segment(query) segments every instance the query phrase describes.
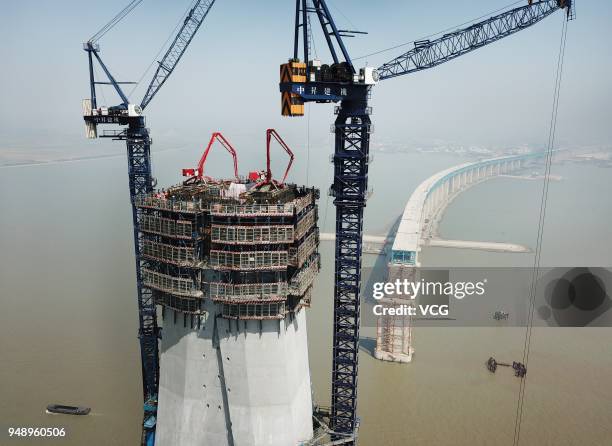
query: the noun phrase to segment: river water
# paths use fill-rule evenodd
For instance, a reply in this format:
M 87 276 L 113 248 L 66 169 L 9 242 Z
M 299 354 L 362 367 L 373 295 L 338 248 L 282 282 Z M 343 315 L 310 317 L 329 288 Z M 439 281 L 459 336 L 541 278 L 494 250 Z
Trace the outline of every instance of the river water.
M 141 413 L 140 374 L 134 270 L 125 159 L 120 157 L 0 169 L 0 361 L 0 444 L 133 445 L 139 441 Z M 372 358 L 374 329 L 365 327 L 361 333 L 359 388 L 360 445 L 512 445 L 519 381 L 510 374 L 489 374 L 482 362 L 492 354 L 511 360 L 522 356 L 525 328 L 416 328 L 414 334 L 416 352 L 412 365 L 383 363 Z M 612 439 L 612 328 L 537 328 L 533 332 L 520 445 L 609 445 Z M 605 194 L 612 189 L 612 175 L 608 169 L 570 163 L 553 167 L 553 172 L 565 179 L 551 184 L 543 249 L 543 264 L 567 266 L 611 266 L 610 247 L 612 204 Z M 440 224 L 441 235 L 446 238 L 513 242 L 534 246 L 541 182 L 500 178 L 476 186 L 453 201 Z M 463 157 L 446 154 L 380 153 L 370 169 L 370 181 L 375 190 L 366 210 L 366 234 L 384 234 L 392 227 L 414 187 L 438 170 L 467 161 Z M 333 245 L 321 244 L 323 264 L 308 315 L 310 365 L 315 398 L 322 405 L 329 404 L 332 329 Z M 433 248 L 422 251 L 423 264 L 445 266 L 531 265 L 533 254 L 512 254 Z M 198 157 L 194 150 L 173 150 L 153 154 L 160 186 L 178 181 L 178 170 Z M 321 188 L 320 223 L 322 232 L 333 232 L 335 214 L 326 192 L 332 180 L 331 166 L 309 169 L 309 182 Z M 56 440 L 8 440 L 7 427 L 66 426 L 67 437 Z M 92 406 L 91 417 L 65 417 L 45 414 L 45 406 L 52 402 Z M 364 263 L 373 274 L 384 274 L 383 258 L 367 255 Z M 304 183 L 307 169 L 300 164 L 293 179 Z M 367 301 L 362 311 L 371 311 Z

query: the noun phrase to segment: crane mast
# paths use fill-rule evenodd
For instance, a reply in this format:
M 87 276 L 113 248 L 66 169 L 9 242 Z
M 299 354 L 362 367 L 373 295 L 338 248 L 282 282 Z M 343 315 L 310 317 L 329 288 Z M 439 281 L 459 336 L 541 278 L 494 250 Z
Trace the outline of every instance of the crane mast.
M 143 393 L 143 426 L 141 444 L 148 446 L 153 446 L 155 441 L 157 398 L 159 382 L 159 341 L 161 331 L 157 324 L 157 315 L 156 304 L 151 290 L 143 285 L 142 269 L 149 267 L 148 262 L 142 255 L 142 241 L 139 229 L 142 217 L 140 210 L 135 206 L 138 198 L 151 192 L 154 187 L 154 180 L 152 176 L 150 152 L 151 139 L 143 111 L 157 93 L 174 70 L 216 0 L 197 0 L 189 10 L 183 23 L 162 59 L 140 105 L 130 103 L 120 85 L 133 82 L 117 82 L 101 58 L 99 45 L 93 38 L 84 44 L 84 50 L 88 53 L 90 85 L 90 98 L 83 101 L 83 109 L 87 138 L 103 137 L 126 141 L 127 151 L 129 189 L 132 212 L 134 247 L 136 265 L 137 295 L 139 322 L 138 336 L 140 344 Z M 108 107 L 97 105 L 96 85 L 110 84 L 114 89 L 121 100 L 120 104 Z M 106 76 L 107 81 L 99 81 L 95 79 L 94 61 L 99 64 Z M 107 124 L 120 125 L 122 130 L 106 130 L 98 136 L 97 126 Z
M 341 38 L 362 32 L 338 29 L 324 0 L 296 0 L 294 43 L 294 57 L 280 67 L 281 112 L 283 116 L 304 116 L 304 102 L 339 103 L 334 110 L 337 115 L 333 128 L 335 137 L 333 158 L 334 178 L 329 193 L 333 196 L 336 209 L 334 291 L 334 324 L 330 426 L 333 440 L 348 444 L 356 444 L 359 421 L 357 414 L 358 350 L 360 323 L 360 301 L 363 223 L 363 215 L 368 193 L 369 144 L 372 127 L 368 102 L 372 87 L 382 80 L 430 68 L 484 46 L 533 25 L 559 9 L 566 9 L 568 20 L 574 18 L 572 0 L 528 0 L 527 5 L 510 10 L 468 27 L 446 34 L 437 40 L 415 42 L 414 48 L 377 69 L 366 67 L 356 70 Z M 309 59 L 308 44 L 308 14 L 317 14 L 333 63 L 326 65 L 315 59 Z M 300 60 L 298 55 L 300 34 L 302 35 L 304 60 Z

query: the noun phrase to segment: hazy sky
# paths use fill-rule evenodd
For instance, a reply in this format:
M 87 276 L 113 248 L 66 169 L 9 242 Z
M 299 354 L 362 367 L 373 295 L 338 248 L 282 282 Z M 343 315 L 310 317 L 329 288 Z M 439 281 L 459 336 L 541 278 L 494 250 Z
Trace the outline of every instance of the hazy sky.
M 546 139 L 551 108 L 553 84 L 563 16 L 560 11 L 531 28 L 437 68 L 383 82 L 375 88 L 372 102 L 376 127 L 375 142 L 446 141 L 461 144 L 542 144 Z M 281 118 L 278 88 L 279 65 L 292 55 L 294 0 L 245 1 L 218 0 L 175 73 L 147 109 L 147 117 L 158 149 L 168 144 L 201 144 L 217 128 L 235 139 L 262 138 L 267 127 L 276 127 L 299 146 L 305 139 L 309 119 Z M 126 4 L 127 0 L 99 2 L 25 0 L 5 3 L 0 18 L 0 56 L 4 66 L 0 73 L 0 150 L 8 146 L 31 147 L 61 146 L 76 147 L 87 144 L 117 145 L 109 141 L 85 142 L 80 101 L 89 94 L 86 55 L 82 48 L 83 43 Z M 612 89 L 609 82 L 612 78 L 612 2 L 604 0 L 577 1 L 577 20 L 569 24 L 565 74 L 563 81 L 558 134 L 561 145 L 608 144 L 612 141 Z M 465 0 L 356 2 L 349 0 L 328 0 L 340 27 L 368 31 L 369 35 L 346 40 L 351 54 L 355 57 L 440 31 L 510 4 L 511 0 Z M 146 0 L 125 20 L 101 40 L 102 56 L 119 80 L 138 80 L 171 32 L 190 1 Z M 332 105 L 311 105 L 310 134 L 311 141 L 328 141 L 329 126 L 333 118 Z M 376 66 L 402 53 L 400 48 L 371 58 L 368 64 Z M 139 103 L 152 70 L 133 97 Z M 118 102 L 110 89 L 105 95 L 110 106 Z M 320 34 L 318 40 L 319 58 L 326 59 Z

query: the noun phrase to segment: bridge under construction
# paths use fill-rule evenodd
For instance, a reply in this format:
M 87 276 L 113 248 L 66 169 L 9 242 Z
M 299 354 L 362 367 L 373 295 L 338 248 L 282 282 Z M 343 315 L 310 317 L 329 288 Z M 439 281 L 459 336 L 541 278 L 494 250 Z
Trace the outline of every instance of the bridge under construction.
M 525 247 L 506 243 L 461 241 L 457 240 L 440 240 L 431 237 L 437 233 L 437 224 L 448 204 L 464 191 L 476 184 L 530 167 L 543 160 L 547 152 L 535 152 L 526 154 L 506 156 L 466 163 L 446 169 L 431 176 L 425 180 L 414 190 L 405 207 L 395 236 L 392 243 L 388 266 L 388 282 L 398 280 L 418 281 L 418 269 L 421 265 L 420 256 L 423 246 L 470 248 L 511 252 L 529 252 Z M 378 318 L 375 355 L 378 359 L 396 362 L 411 362 L 414 350 L 410 317 L 385 315 Z M 404 305 L 413 305 L 414 301 L 398 296 L 391 295 L 381 300 L 380 304 L 386 307 L 400 307 Z M 560 156 L 565 152 L 556 150 L 552 156 Z
M 188 180 L 167 190 L 157 190 L 151 167 L 151 137 L 143 112 L 170 77 L 216 0 L 194 0 L 168 40 L 166 49 L 140 103 L 131 102 L 121 86 L 135 82 L 117 81 L 101 57 L 99 40 L 143 1 L 133 0 L 83 45 L 89 64 L 90 97 L 83 101 L 83 114 L 88 138 L 106 137 L 126 142 L 130 201 L 132 208 L 143 391 L 142 444 L 148 446 L 218 444 L 291 446 L 312 440 L 313 430 L 304 312 L 310 301 L 312 282 L 319 268 L 316 200 L 318 191 L 271 180 L 268 136 L 268 170 L 262 177 L 239 178 L 234 158 L 235 179 L 213 179 L 202 174 L 210 143 L 197 169 L 185 169 Z M 573 0 L 528 0 L 524 5 L 464 24 L 454 31 L 414 42 L 414 47 L 377 68 L 371 66 L 355 67 L 343 39 L 365 32 L 338 28 L 325 0 L 295 0 L 293 55 L 280 65 L 281 115 L 303 116 L 306 102 L 335 103 L 333 182 L 330 191 L 336 210 L 334 294 L 331 403 L 326 426 L 332 444 L 356 444 L 358 434 L 357 397 L 364 211 L 368 195 L 369 143 L 373 128 L 369 101 L 374 87 L 381 81 L 430 69 L 526 29 L 562 9 L 568 21 L 574 18 Z M 410 213 L 423 208 L 407 210 L 392 250 L 392 261 L 403 275 L 417 264 L 419 242 Z M 315 56 L 311 16 L 317 18 L 331 57 L 324 63 Z M 424 208 L 432 208 L 445 192 L 434 187 L 419 192 Z M 111 85 L 120 103 L 98 104 L 97 87 Z M 434 184 L 448 184 L 447 196 L 467 177 L 457 173 Z M 400 347 L 402 355 L 411 355 L 409 342 Z M 163 334 L 158 324 L 158 306 L 162 308 Z M 98 133 L 98 125 L 120 127 Z M 230 144 L 220 136 L 220 142 L 235 156 Z M 100 67 L 106 79 L 97 78 L 96 66 Z

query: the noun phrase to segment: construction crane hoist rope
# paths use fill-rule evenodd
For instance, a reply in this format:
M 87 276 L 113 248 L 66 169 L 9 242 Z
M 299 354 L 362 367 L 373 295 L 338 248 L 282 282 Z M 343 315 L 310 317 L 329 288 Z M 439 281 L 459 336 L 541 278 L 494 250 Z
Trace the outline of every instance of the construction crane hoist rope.
M 525 5 L 504 12 L 444 35 L 434 40 L 415 41 L 413 48 L 377 68 L 369 67 L 355 68 L 342 39 L 360 32 L 337 29 L 325 0 L 296 0 L 293 57 L 280 66 L 281 115 L 286 116 L 304 116 L 304 102 L 341 103 L 335 107 L 336 118 L 333 128 L 335 143 L 333 159 L 334 179 L 330 191 L 336 210 L 333 356 L 330 425 L 333 440 L 349 444 L 355 444 L 359 424 L 357 413 L 358 349 L 360 322 L 361 261 L 364 209 L 367 197 L 370 134 L 372 130 L 368 101 L 372 87 L 380 81 L 434 67 L 532 26 L 559 9 L 566 9 L 567 21 L 575 18 L 573 0 L 527 0 Z M 320 25 L 332 59 L 329 65 L 309 57 L 310 15 L 316 15 Z M 300 35 L 303 45 L 303 59 L 299 57 Z

